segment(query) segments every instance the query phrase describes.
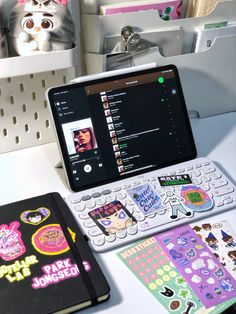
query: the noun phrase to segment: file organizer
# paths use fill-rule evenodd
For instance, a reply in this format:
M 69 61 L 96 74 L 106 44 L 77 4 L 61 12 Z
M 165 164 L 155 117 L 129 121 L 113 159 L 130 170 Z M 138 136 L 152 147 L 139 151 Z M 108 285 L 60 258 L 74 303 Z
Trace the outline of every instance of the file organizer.
M 104 37 L 115 33 L 126 25 L 137 26 L 144 31 L 160 28 L 175 26 L 182 26 L 185 32 L 184 41 L 183 54 L 178 56 L 166 57 L 162 56 L 157 49 L 152 49 L 151 52 L 143 56 L 137 56 L 134 60 L 133 65 L 137 65 L 154 62 L 158 65 L 162 65 L 172 63 L 178 67 L 182 81 L 186 99 L 187 106 L 189 111 L 194 111 L 197 116 L 204 117 L 219 114 L 236 110 L 236 91 L 235 87 L 236 73 L 236 58 L 235 54 L 236 42 L 236 36 L 219 38 L 209 50 L 201 53 L 191 53 L 194 36 L 196 27 L 209 23 L 213 23 L 227 20 L 229 22 L 236 22 L 236 0 L 219 3 L 211 14 L 207 16 L 194 18 L 186 18 L 169 21 L 165 21 L 161 20 L 156 11 L 149 11 L 121 14 L 111 16 L 83 15 L 82 20 L 84 34 L 84 38 L 88 38 L 85 43 L 86 52 L 85 59 L 88 74 L 96 73 L 104 71 L 105 65 L 105 55 L 102 54 L 103 42 Z M 89 36 L 90 30 L 94 28 L 94 36 Z
M 82 7 L 81 5 L 82 13 L 85 14 L 98 14 L 100 4 L 101 5 L 107 5 L 119 3 L 130 2 L 135 2 L 138 0 L 81 0 Z M 183 0 L 182 10 L 181 15 L 183 18 L 186 14 L 187 10 L 187 5 L 189 0 Z
M 161 28 L 180 26 L 184 29 L 185 35 L 183 53 L 187 53 L 191 52 L 193 40 L 194 38 L 195 28 L 208 23 L 213 23 L 226 20 L 230 22 L 236 21 L 236 0 L 219 3 L 211 14 L 207 16 L 194 18 L 187 18 L 165 21 L 160 18 L 156 10 L 151 10 L 120 14 L 101 16 L 103 15 L 82 14 L 82 23 L 85 48 L 86 52 L 95 53 L 103 53 L 104 36 L 113 35 L 120 35 L 120 32 L 123 27 L 129 25 L 133 27 L 137 27 L 143 31 L 154 30 Z
M 50 122 L 50 117 L 45 96 L 46 89 L 54 85 L 59 85 L 68 82 L 78 75 L 80 58 L 79 41 L 80 24 L 79 3 L 75 0 L 68 0 L 68 7 L 71 11 L 75 23 L 77 39 L 75 47 L 68 50 L 53 52 L 48 52 L 37 55 L 27 56 L 12 57 L 0 59 L 0 143 L 0 153 L 11 151 L 55 141 L 54 132 Z M 0 0 L 0 5 L 3 4 L 5 20 L 9 14 L 10 10 L 16 2 L 15 0 Z

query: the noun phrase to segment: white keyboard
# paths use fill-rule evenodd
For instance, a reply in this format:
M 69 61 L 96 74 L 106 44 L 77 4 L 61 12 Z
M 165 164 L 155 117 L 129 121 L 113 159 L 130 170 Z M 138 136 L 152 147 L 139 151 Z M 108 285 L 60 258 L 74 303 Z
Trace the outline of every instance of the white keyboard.
M 167 229 L 172 228 L 184 223 L 191 223 L 195 220 L 204 218 L 232 208 L 236 206 L 236 188 L 224 174 L 217 167 L 213 162 L 205 158 L 200 158 L 164 168 L 141 175 L 119 181 L 92 189 L 73 194 L 66 198 L 66 201 L 69 206 L 81 229 L 88 238 L 88 242 L 93 250 L 100 252 L 114 248 Z M 137 205 L 135 201 L 126 190 L 139 186 L 151 187 L 163 202 L 158 210 L 152 209 L 146 214 Z M 206 211 L 200 211 L 188 208 L 184 205 L 186 212 L 178 212 L 176 215 L 176 204 L 178 209 L 178 204 L 184 204 L 183 192 L 182 191 L 188 187 L 193 186 L 203 191 L 207 195 L 210 206 Z M 103 219 L 96 220 L 91 213 L 99 213 L 98 207 L 104 210 L 104 206 L 112 203 L 111 208 L 118 204 L 124 206 L 126 211 L 120 214 L 121 221 L 127 218 L 125 227 L 121 225 L 119 229 L 109 228 L 110 218 Z M 191 183 L 180 185 L 161 186 L 159 178 L 168 177 L 178 178 L 188 177 L 191 179 Z M 199 196 L 198 193 L 192 193 L 193 197 L 190 203 L 194 207 L 199 200 L 198 197 L 194 199 L 195 196 Z M 175 198 L 171 198 L 167 199 L 167 195 L 179 196 L 177 203 Z M 102 227 L 101 223 L 105 224 L 106 228 Z

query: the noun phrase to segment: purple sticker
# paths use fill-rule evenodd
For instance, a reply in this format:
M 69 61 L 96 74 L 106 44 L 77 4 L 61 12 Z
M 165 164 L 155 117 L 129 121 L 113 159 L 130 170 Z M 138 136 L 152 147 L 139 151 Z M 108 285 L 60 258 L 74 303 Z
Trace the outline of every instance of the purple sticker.
M 189 285 L 196 293 L 196 294 L 205 307 L 208 308 L 217 305 L 217 304 L 230 299 L 236 296 L 236 282 L 226 269 L 224 271 L 224 275 L 220 278 L 222 268 L 221 264 L 207 246 L 200 238 L 196 238 L 195 233 L 190 226 L 186 225 L 157 235 L 155 237 L 164 250 L 171 258 L 174 264 L 182 276 L 184 276 Z M 188 259 L 188 272 L 185 272 L 185 268 L 183 267 L 184 259 L 178 258 L 180 255 L 187 256 L 191 255 L 191 259 Z M 187 239 L 189 246 L 183 247 L 185 246 L 180 247 L 177 243 L 180 237 L 188 238 Z M 168 238 L 172 244 L 171 249 L 163 242 Z M 222 292 L 220 295 L 216 295 L 215 287 L 219 287 Z M 194 237 L 197 241 L 191 241 Z M 200 248 L 202 249 L 195 249 Z

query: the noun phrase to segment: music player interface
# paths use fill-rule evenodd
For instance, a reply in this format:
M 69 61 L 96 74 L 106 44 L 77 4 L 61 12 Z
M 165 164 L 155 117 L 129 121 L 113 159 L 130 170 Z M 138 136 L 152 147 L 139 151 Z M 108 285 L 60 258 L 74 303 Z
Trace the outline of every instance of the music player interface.
M 186 130 L 187 128 L 182 101 L 173 69 L 165 71 L 150 73 L 104 82 L 91 85 L 72 87 L 68 86 L 68 90 L 54 94 L 55 106 L 62 129 L 67 150 L 72 175 L 77 186 L 84 186 L 135 173 L 139 171 L 163 165 L 173 161 L 177 161 L 193 153 Z

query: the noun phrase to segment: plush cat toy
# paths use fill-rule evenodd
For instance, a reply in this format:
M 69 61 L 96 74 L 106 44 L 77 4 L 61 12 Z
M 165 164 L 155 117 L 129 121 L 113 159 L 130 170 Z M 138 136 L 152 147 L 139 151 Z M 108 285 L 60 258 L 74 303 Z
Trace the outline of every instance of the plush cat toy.
M 26 0 L 28 1 L 18 3 L 11 11 L 9 22 L 9 42 L 11 55 L 19 55 L 24 56 L 49 51 L 57 51 L 72 48 L 75 37 L 75 31 L 70 12 L 66 6 L 54 0 Z

